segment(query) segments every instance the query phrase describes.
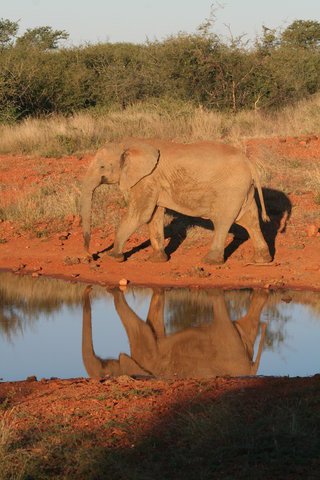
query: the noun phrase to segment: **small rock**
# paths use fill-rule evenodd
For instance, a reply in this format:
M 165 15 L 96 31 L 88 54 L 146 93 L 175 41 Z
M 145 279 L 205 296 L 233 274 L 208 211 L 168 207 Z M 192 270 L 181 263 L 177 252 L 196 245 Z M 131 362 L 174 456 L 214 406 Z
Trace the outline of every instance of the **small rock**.
M 288 295 L 287 296 L 283 296 L 281 299 L 282 301 L 286 303 L 290 303 L 292 301 L 292 297 Z
M 99 264 L 92 264 L 88 267 L 92 270 L 97 270 L 95 271 L 99 270 L 101 265 Z
M 197 276 L 200 278 L 206 278 L 211 276 L 211 273 L 205 270 L 203 267 L 199 266 L 193 266 L 188 272 L 188 274 L 193 276 Z
M 65 232 L 61 234 L 58 238 L 59 240 L 63 242 L 64 241 L 68 239 L 71 234 L 69 233 L 71 232 Z
M 17 272 L 21 271 L 22 270 L 26 267 L 26 264 L 20 263 L 22 264 L 20 264 L 17 266 L 12 268 L 12 272 L 16 273 Z
M 28 376 L 26 379 L 27 382 L 37 382 L 37 377 L 35 376 Z
M 312 237 L 317 236 L 318 232 L 319 232 L 319 228 L 314 224 L 311 224 L 306 227 L 306 232 L 308 237 Z
M 93 259 L 92 260 L 92 256 L 88 255 L 82 258 L 81 259 L 81 263 L 83 264 L 87 264 L 91 263 Z
M 42 270 L 42 267 L 40 266 L 35 266 L 31 268 L 31 271 L 34 272 L 38 272 Z
M 128 282 L 128 280 L 124 278 L 123 278 L 119 280 L 119 285 L 122 286 L 127 286 Z
M 63 263 L 66 265 L 73 265 L 80 264 L 80 258 L 76 257 L 72 257 L 66 256 L 64 259 Z

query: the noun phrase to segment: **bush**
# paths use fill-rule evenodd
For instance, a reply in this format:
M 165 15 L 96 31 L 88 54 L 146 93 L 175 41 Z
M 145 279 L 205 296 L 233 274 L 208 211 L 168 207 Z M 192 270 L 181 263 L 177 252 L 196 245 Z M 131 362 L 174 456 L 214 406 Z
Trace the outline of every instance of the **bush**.
M 59 42 L 69 35 L 63 31 L 56 31 L 49 27 L 30 29 L 23 35 L 15 39 L 17 32 L 17 23 L 0 19 L 0 122 L 8 123 L 28 117 L 55 114 L 69 115 L 85 109 L 125 109 L 137 103 L 155 100 L 170 103 L 172 98 L 176 102 L 183 102 L 213 110 L 234 112 L 251 109 L 277 109 L 320 91 L 320 22 L 300 20 L 294 22 L 283 32 L 271 31 L 265 27 L 262 35 L 251 48 L 239 38 L 226 42 L 205 28 L 194 34 L 178 34 L 161 41 L 149 42 L 139 45 L 126 43 L 86 45 L 79 47 L 59 48 Z

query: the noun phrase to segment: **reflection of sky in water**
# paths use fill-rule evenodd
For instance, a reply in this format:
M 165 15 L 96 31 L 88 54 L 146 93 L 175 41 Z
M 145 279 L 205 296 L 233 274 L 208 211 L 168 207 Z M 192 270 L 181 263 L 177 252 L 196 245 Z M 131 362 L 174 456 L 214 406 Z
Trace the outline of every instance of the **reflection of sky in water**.
M 35 374 L 38 378 L 56 376 L 70 377 L 74 376 L 74 372 L 81 377 L 85 374 L 82 364 L 81 357 L 81 308 L 64 308 L 48 316 L 41 314 L 39 320 L 28 328 L 28 324 L 24 329 L 24 332 L 12 338 L 10 342 L 6 343 L 4 338 L 0 338 L 0 376 L 5 380 L 11 379 L 15 380 L 22 379 Z M 77 343 L 78 349 L 74 348 Z
M 308 306 L 296 304 L 285 304 L 281 303 L 278 307 L 279 312 L 289 319 L 284 326 L 284 340 L 279 347 L 275 346 L 274 351 L 265 349 L 262 356 L 258 374 L 263 375 L 276 375 L 305 376 L 314 374 L 320 372 L 320 350 L 319 346 L 320 336 L 320 315 L 317 317 Z M 271 319 L 268 326 L 268 330 L 273 330 L 275 322 Z M 265 314 L 261 316 L 264 321 L 268 316 L 266 308 Z
M 0 330 L 0 377 L 7 381 L 24 379 L 31 375 L 36 375 L 38 379 L 54 377 L 67 378 L 87 375 L 82 362 L 82 305 L 74 307 L 63 307 L 55 312 L 45 315 L 37 312 L 38 320 L 30 324 L 26 321 L 22 332 L 18 330 L 9 341 Z M 258 375 L 278 375 L 301 376 L 311 375 L 320 371 L 320 317 L 311 309 L 306 306 L 292 303 L 286 304 L 282 302 L 277 307 L 278 319 L 272 316 L 273 309 L 266 304 L 261 320 L 268 321 L 268 335 L 273 338 L 273 345 L 266 343 L 261 360 Z M 102 358 L 117 358 L 120 352 L 131 354 L 125 330 L 115 311 L 112 296 L 107 294 L 105 296 L 92 300 L 92 322 L 94 347 L 96 354 Z M 127 302 L 144 321 L 147 316 L 152 290 L 144 290 L 144 294 L 126 293 Z M 170 313 L 166 303 L 166 332 L 172 334 L 176 329 L 172 327 L 169 319 Z M 207 314 L 202 312 L 201 316 L 207 324 Z M 259 342 L 258 337 L 255 343 L 255 353 Z M 231 312 L 233 320 L 238 316 Z M 278 342 L 280 330 L 282 341 Z

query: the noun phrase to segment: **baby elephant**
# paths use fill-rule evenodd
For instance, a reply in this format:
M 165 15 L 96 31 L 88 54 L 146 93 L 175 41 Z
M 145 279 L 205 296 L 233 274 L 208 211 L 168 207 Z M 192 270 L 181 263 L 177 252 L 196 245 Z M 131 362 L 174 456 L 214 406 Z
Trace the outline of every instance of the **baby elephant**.
M 191 144 L 182 144 L 152 140 L 130 140 L 123 143 L 109 143 L 98 151 L 89 167 L 83 183 L 81 206 L 81 212 L 85 247 L 88 251 L 90 240 L 91 206 L 93 193 L 98 186 L 104 183 L 111 184 L 118 183 L 128 202 L 128 209 L 116 233 L 113 250 L 109 254 L 119 261 L 124 261 L 123 248 L 130 235 L 142 225 L 148 223 L 153 254 L 151 260 L 165 262 L 168 258 L 164 250 L 164 212 L 165 208 L 187 215 L 211 220 L 214 225 L 214 237 L 209 253 L 205 256 L 204 261 L 211 264 L 220 264 L 224 262 L 224 250 L 227 234 L 232 224 L 237 223 L 247 230 L 253 243 L 255 251 L 254 261 L 258 263 L 271 262 L 269 250 L 260 229 L 258 211 L 254 196 L 256 186 L 258 192 L 262 209 L 262 220 L 268 221 L 259 178 L 255 167 L 241 151 L 229 145 L 211 142 L 202 142 Z

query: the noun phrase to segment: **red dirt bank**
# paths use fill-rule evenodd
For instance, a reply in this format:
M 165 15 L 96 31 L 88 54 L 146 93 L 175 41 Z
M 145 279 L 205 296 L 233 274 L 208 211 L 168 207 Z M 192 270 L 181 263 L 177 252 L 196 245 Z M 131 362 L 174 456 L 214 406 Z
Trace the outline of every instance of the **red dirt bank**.
M 80 379 L 20 382 L 0 384 L 0 425 L 7 442 L 7 452 L 0 469 L 0 478 L 111 479 L 183 479 L 187 480 L 221 478 L 284 480 L 319 478 L 319 429 L 320 385 L 319 375 L 311 378 L 217 378 L 209 380 L 188 379 L 167 381 L 134 379 L 125 376 L 114 379 L 107 378 L 100 381 Z

